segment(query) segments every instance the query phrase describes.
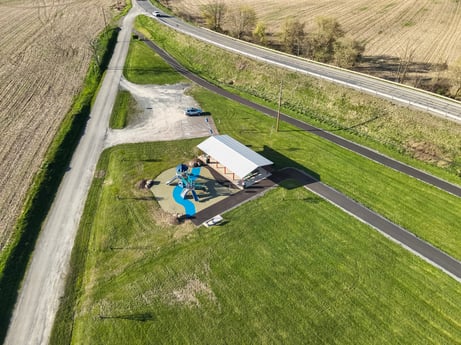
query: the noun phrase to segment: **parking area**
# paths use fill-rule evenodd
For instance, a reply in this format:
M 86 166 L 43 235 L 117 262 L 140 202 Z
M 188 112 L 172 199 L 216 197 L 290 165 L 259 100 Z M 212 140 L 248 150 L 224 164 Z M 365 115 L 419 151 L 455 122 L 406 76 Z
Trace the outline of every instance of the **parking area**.
M 210 136 L 211 132 L 218 134 L 211 115 L 202 116 L 185 116 L 184 111 L 189 107 L 198 107 L 197 102 L 190 96 L 185 93 L 190 84 L 184 83 L 169 85 L 139 85 L 131 83 L 122 78 L 120 85 L 122 89 L 128 90 L 136 101 L 137 105 L 137 111 L 129 120 L 128 126 L 123 129 L 109 129 L 106 136 L 105 147 L 109 147 L 126 143 L 135 143 L 151 141 L 160 141 Z

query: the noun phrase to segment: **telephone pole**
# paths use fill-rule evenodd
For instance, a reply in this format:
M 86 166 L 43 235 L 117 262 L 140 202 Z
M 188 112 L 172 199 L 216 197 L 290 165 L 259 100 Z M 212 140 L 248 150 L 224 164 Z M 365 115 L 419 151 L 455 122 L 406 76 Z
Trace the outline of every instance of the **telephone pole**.
M 281 106 L 282 96 L 283 80 L 281 80 L 280 83 L 279 95 L 278 102 L 277 118 L 276 121 L 276 132 L 280 131 L 279 130 L 280 114 L 280 110 Z

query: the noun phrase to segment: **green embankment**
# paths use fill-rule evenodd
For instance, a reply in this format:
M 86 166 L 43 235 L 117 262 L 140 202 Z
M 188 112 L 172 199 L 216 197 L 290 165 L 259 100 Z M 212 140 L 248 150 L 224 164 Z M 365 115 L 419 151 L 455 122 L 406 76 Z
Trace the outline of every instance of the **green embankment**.
M 130 47 L 124 68 L 124 76 L 133 83 L 140 84 L 156 84 L 160 85 L 165 84 L 175 84 L 187 80 L 177 73 L 172 73 L 173 69 L 167 64 L 143 42 L 135 39 L 131 42 Z
M 124 128 L 127 124 L 129 120 L 129 114 L 136 111 L 136 102 L 128 91 L 121 90 L 117 94 L 109 123 L 109 127 L 113 129 L 120 129 Z
M 461 232 L 458 227 L 461 204 L 460 199 L 413 179 L 369 161 L 314 136 L 284 129 L 277 135 L 273 134 L 274 122 L 260 130 L 260 116 L 254 116 L 250 110 L 237 108 L 231 103 L 214 96 L 200 96 L 200 91 L 193 94 L 205 110 L 212 112 L 222 133 L 235 133 L 236 138 L 246 143 L 252 142 L 254 135 L 258 138 L 256 146 L 262 148 L 260 142 L 274 149 L 275 140 L 285 140 L 279 151 L 303 167 L 319 174 L 323 181 L 454 256 L 461 259 Z M 390 122 L 390 118 L 402 119 L 416 114 L 427 116 L 423 113 L 418 113 L 342 88 L 338 88 L 326 83 L 317 84 L 316 80 L 274 68 L 216 48 L 177 33 L 145 17 L 138 17 L 137 30 L 152 37 L 172 55 L 193 71 L 225 87 L 224 82 L 228 80 L 234 81 L 232 90 L 246 90 L 254 94 L 259 93 L 267 100 L 277 98 L 278 86 L 270 76 L 282 76 L 287 89 L 302 89 L 304 94 L 297 99 L 293 90 L 289 105 L 298 104 L 304 114 L 293 114 L 298 118 L 320 123 L 320 117 L 325 116 L 323 124 L 330 129 L 334 129 L 331 124 L 340 125 L 338 116 L 355 105 L 356 117 L 363 116 L 360 121 L 364 122 L 373 111 L 389 111 L 384 121 Z M 450 173 L 450 169 L 443 169 L 413 159 L 400 153 L 399 148 L 387 143 L 405 141 L 403 135 L 409 135 L 429 141 L 438 133 L 445 144 L 453 151 L 461 149 L 461 143 L 456 146 L 461 139 L 455 136 L 457 125 L 440 119 L 427 117 L 434 121 L 434 128 L 423 129 L 420 122 L 416 128 L 412 127 L 405 132 L 405 126 L 384 128 L 366 127 L 369 134 L 364 135 L 353 128 L 349 130 L 334 130 L 339 134 L 382 151 L 387 154 L 454 182 L 459 182 L 459 178 Z M 443 132 L 432 132 L 431 129 L 440 129 L 447 125 L 453 127 Z M 318 103 L 315 109 L 306 105 L 306 100 Z M 380 139 L 387 132 L 391 138 Z M 341 120 L 341 126 L 352 124 Z M 247 112 L 246 116 L 240 117 L 241 112 Z M 233 121 L 220 121 L 224 117 Z M 353 97 L 359 97 L 354 104 Z M 215 64 L 216 59 L 221 63 Z
M 277 108 L 280 86 L 282 80 L 282 111 L 294 117 L 325 129 L 334 131 L 334 133 L 369 147 L 457 184 L 461 184 L 461 125 L 404 107 L 396 106 L 390 102 L 314 78 L 250 59 L 224 50 L 179 33 L 147 17 L 137 17 L 136 29 L 147 37 L 151 38 L 185 67 L 222 87 L 273 108 Z

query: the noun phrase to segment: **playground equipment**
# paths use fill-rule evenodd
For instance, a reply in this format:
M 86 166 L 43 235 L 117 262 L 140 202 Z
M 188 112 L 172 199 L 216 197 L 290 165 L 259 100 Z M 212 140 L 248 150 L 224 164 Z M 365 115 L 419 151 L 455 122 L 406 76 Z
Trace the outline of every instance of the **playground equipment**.
M 187 194 L 191 193 L 195 201 L 199 201 L 196 191 L 196 189 L 205 191 L 206 187 L 200 184 L 194 183 L 200 171 L 200 167 L 195 167 L 190 170 L 192 170 L 189 174 L 189 168 L 187 165 L 180 163 L 176 168 L 176 175 L 165 183 L 170 186 L 174 181 L 178 180 L 177 186 L 183 189 L 182 190 L 180 196 L 182 199 L 186 199 Z
M 187 195 L 190 193 L 195 201 L 198 202 L 199 200 L 195 189 L 206 190 L 205 186 L 194 182 L 200 174 L 200 166 L 192 168 L 190 173 L 187 165 L 180 163 L 176 168 L 176 175 L 166 182 L 167 185 L 171 185 L 174 181 L 178 181 L 173 190 L 173 197 L 176 202 L 184 207 L 186 217 L 193 217 L 196 212 L 194 203 L 187 199 Z
M 176 168 L 176 175 L 172 178 L 170 180 L 166 181 L 166 184 L 169 185 L 175 181 L 176 179 L 181 180 L 184 176 L 185 174 L 186 176 L 189 168 L 187 165 L 180 163 Z

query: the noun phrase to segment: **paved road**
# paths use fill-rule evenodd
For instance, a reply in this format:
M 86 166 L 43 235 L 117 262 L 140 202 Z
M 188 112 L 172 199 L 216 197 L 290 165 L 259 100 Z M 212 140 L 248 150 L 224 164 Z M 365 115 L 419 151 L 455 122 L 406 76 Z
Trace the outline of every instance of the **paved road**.
M 365 147 L 323 130 L 291 117 L 285 114 L 280 114 L 280 119 L 297 127 L 334 143 L 386 166 L 406 174 L 459 197 L 461 197 L 461 187 L 453 184 L 434 176 L 400 162 Z M 214 85 L 192 73 L 179 64 L 177 61 L 160 48 L 150 41 L 145 41 L 149 46 L 156 51 L 159 55 L 179 72 L 199 85 L 223 96 L 252 108 L 272 117 L 277 117 L 277 111 L 257 104 L 220 88 Z
M 93 106 L 85 132 L 73 156 L 69 171 L 65 174 L 51 209 L 39 237 L 17 301 L 5 342 L 12 345 L 38 345 L 48 343 L 51 329 L 58 306 L 59 298 L 64 289 L 64 283 L 75 236 L 96 165 L 102 150 L 111 112 L 117 92 L 131 36 L 132 23 L 137 10 L 136 6 L 125 19 L 110 65 L 97 98 Z
M 349 71 L 291 56 L 275 51 L 228 37 L 209 30 L 190 25 L 177 18 L 164 16 L 157 19 L 161 22 L 177 30 L 204 41 L 231 51 L 296 71 L 324 79 L 374 95 L 401 104 L 429 112 L 435 115 L 444 117 L 454 121 L 461 122 L 461 102 L 457 102 L 445 97 L 439 96 L 413 88 L 375 78 L 359 73 Z M 138 3 L 149 13 L 156 9 L 147 0 Z

